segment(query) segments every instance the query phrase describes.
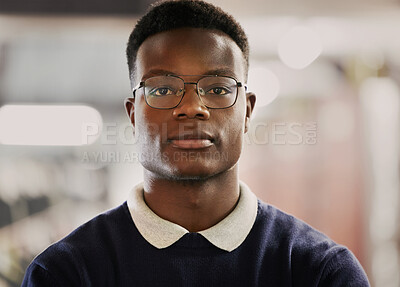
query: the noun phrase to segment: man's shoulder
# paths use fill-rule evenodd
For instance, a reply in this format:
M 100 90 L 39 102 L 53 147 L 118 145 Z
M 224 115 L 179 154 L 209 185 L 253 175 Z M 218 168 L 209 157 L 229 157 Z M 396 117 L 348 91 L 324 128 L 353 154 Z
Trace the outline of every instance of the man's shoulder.
M 96 267 L 98 262 L 108 262 L 106 259 L 110 252 L 114 252 L 121 240 L 116 240 L 116 237 L 123 238 L 125 235 L 120 233 L 127 229 L 124 225 L 131 223 L 127 207 L 126 202 L 121 205 L 100 214 L 78 227 L 68 235 L 57 242 L 51 245 L 34 259 L 28 268 L 22 286 L 53 286 L 54 281 L 63 286 L 80 286 L 85 279 L 90 270 Z M 130 227 L 134 228 L 132 223 Z
M 57 242 L 51 245 L 34 259 L 26 273 L 25 283 L 38 281 L 39 282 L 53 282 L 61 280 L 65 281 L 62 286 L 76 286 L 85 281 L 85 275 L 95 272 L 99 262 L 108 262 L 111 254 L 115 253 L 117 249 L 125 247 L 124 238 L 132 238 L 130 235 L 134 229 L 134 225 L 125 202 L 121 205 L 98 215 L 77 228 L 68 235 Z
M 346 282 L 357 282 L 361 285 L 350 285 L 353 286 L 368 286 L 368 280 L 360 264 L 352 252 L 346 247 L 335 242 L 326 235 L 303 221 L 274 207 L 259 200 L 257 219 L 254 226 L 259 241 L 264 247 L 266 256 L 271 256 L 271 254 L 276 254 L 276 262 L 285 258 L 290 262 L 291 274 L 296 278 L 301 278 L 305 276 L 318 276 L 321 284 L 332 280 L 346 284 Z
M 338 245 L 326 235 L 302 220 L 281 210 L 278 208 L 258 200 L 258 210 L 256 222 L 263 231 L 267 233 L 268 236 L 274 236 L 276 240 L 279 238 L 286 241 L 294 247 L 299 246 L 305 246 L 303 247 L 311 246 L 315 247 L 315 244 L 325 244 L 328 246 Z
M 118 236 L 118 230 L 122 231 L 127 230 L 120 225 L 129 224 L 133 225 L 133 221 L 129 221 L 129 216 L 126 204 L 126 202 L 117 207 L 104 212 L 96 216 L 85 223 L 78 227 L 65 237 L 51 245 L 35 259 L 35 262 L 39 262 L 47 265 L 48 261 L 57 258 L 79 258 L 81 252 L 88 252 L 97 250 L 102 248 L 105 243 L 113 242 L 108 239 L 115 236 Z
M 259 200 L 258 205 L 258 213 L 255 227 L 258 231 L 259 236 L 264 238 L 267 242 L 274 242 L 268 248 L 275 248 L 281 252 L 287 253 L 294 260 L 312 262 L 319 264 L 323 261 L 335 256 L 340 253 L 345 252 L 350 252 L 346 247 L 335 242 L 326 235 L 300 219 L 281 210 L 271 205 L 265 203 Z
M 88 238 L 94 238 L 98 240 L 104 236 L 115 231 L 116 228 L 123 224 L 131 224 L 130 216 L 127 207 L 127 203 L 125 202 L 119 206 L 101 213 L 96 216 L 80 226 L 73 231 L 63 239 L 62 238 L 61 242 L 67 242 L 71 243 L 76 241 L 80 241 L 80 237 Z

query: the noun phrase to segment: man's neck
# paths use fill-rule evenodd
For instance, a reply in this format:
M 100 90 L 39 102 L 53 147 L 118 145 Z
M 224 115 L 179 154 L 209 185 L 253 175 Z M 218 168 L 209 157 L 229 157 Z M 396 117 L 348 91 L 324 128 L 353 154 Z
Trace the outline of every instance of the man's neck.
M 154 176 L 149 171 L 145 171 L 144 176 L 144 198 L 146 203 L 152 211 L 162 218 L 175 223 L 185 228 L 190 232 L 197 232 L 208 228 L 216 224 L 228 215 L 235 207 L 238 201 L 239 195 L 239 183 L 237 171 L 237 166 L 232 169 L 205 180 L 171 180 Z

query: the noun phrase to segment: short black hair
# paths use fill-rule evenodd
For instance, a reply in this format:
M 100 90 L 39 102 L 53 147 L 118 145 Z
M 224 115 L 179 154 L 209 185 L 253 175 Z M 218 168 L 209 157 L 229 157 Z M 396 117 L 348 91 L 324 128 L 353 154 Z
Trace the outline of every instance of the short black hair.
M 220 8 L 206 2 L 198 0 L 170 0 L 154 3 L 147 12 L 137 23 L 129 37 L 126 52 L 130 77 L 134 75 L 135 69 L 135 63 L 138 50 L 140 46 L 148 37 L 161 32 L 185 27 L 196 28 L 213 29 L 221 31 L 229 36 L 238 46 L 242 51 L 246 64 L 246 69 L 248 69 L 249 61 L 249 46 L 247 37 L 243 29 L 237 21 L 230 15 L 225 12 Z

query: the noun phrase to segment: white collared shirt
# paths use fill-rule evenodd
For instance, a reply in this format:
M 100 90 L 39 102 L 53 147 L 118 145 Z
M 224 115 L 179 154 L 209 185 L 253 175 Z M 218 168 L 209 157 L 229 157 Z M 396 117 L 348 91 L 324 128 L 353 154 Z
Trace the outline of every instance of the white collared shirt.
M 248 235 L 256 219 L 257 213 L 257 198 L 251 191 L 248 186 L 240 181 L 240 193 L 239 200 L 234 210 L 227 216 L 217 224 L 207 229 L 198 232 L 214 245 L 219 248 L 229 252 L 240 246 L 244 241 Z M 135 187 L 130 193 L 127 202 L 131 216 L 138 230 L 145 240 L 155 247 L 160 249 L 169 247 L 190 231 L 179 225 L 164 219 L 155 214 L 147 205 L 144 200 L 144 195 L 143 182 Z

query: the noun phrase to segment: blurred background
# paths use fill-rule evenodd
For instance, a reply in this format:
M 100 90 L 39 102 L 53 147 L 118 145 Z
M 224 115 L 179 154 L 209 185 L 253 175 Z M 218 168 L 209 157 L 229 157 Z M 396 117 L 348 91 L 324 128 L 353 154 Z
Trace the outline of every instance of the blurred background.
M 259 96 L 251 128 L 246 137 L 240 168 L 241 177 L 261 199 L 295 215 L 351 249 L 363 265 L 373 286 L 400 287 L 399 262 L 400 235 L 399 144 L 400 122 L 399 116 L 400 52 L 400 2 L 396 0 L 297 0 L 251 0 L 243 1 L 209 0 L 232 14 L 243 26 L 249 37 L 251 51 L 248 87 Z M 0 286 L 19 286 L 26 268 L 35 255 L 97 214 L 125 201 L 130 189 L 143 178 L 134 137 L 124 112 L 123 100 L 131 94 L 125 55 L 126 42 L 135 23 L 153 1 L 101 0 L 59 2 L 50 0 L 30 1 L 1 0 L 0 7 Z

